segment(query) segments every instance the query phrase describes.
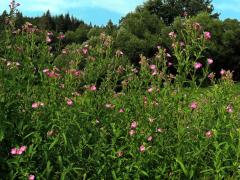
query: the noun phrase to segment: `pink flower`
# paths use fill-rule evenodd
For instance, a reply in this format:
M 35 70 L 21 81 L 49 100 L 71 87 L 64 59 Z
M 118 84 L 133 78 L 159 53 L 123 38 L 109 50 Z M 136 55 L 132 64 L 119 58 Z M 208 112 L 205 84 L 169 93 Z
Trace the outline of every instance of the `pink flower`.
M 162 133 L 163 131 L 163 129 L 161 128 L 157 128 L 157 132 L 158 132 Z
M 196 70 L 201 68 L 202 66 L 202 64 L 198 62 L 197 61 L 194 65 L 194 67 Z
M 141 151 L 139 152 L 144 152 L 145 150 L 145 146 L 143 145 L 141 145 L 139 149 Z
M 31 174 L 30 174 L 28 178 L 28 180 L 34 180 L 35 178 L 35 176 Z
M 223 69 L 221 69 L 220 74 L 223 75 L 227 72 Z
M 153 138 L 154 137 L 150 136 L 146 139 L 150 142 L 151 142 Z
M 152 73 L 152 77 L 153 76 L 157 75 L 157 71 L 155 69 Z
M 24 152 L 26 151 L 27 147 L 26 146 L 22 146 L 19 148 L 12 148 L 10 153 L 13 155 L 20 155 Z
M 226 112 L 232 113 L 233 111 L 233 107 L 230 105 L 228 105 L 226 109 L 228 111 Z
M 195 22 L 193 25 L 194 29 L 196 30 L 200 30 L 201 29 L 201 25 L 199 23 Z
M 121 151 L 117 152 L 117 156 L 120 157 L 124 156 L 123 155 L 123 153 L 124 152 Z
M 60 33 L 60 36 L 59 34 L 58 39 L 63 40 L 65 37 L 66 36 L 62 33 Z
M 130 136 L 132 136 L 137 132 L 135 130 L 131 129 L 129 132 Z
M 48 35 L 46 38 L 46 42 L 49 43 L 53 42 L 52 41 L 52 40 Z
M 131 128 L 134 129 L 138 128 L 137 127 L 137 122 L 135 121 L 134 120 L 131 124 Z
M 186 46 L 185 45 L 185 44 L 182 40 L 180 43 L 180 47 Z
M 150 64 L 150 69 L 152 70 L 156 70 L 156 65 L 152 64 L 151 66 Z
M 21 146 L 19 150 L 23 152 L 25 152 L 27 148 L 26 146 Z
M 169 35 L 169 37 L 173 39 L 174 38 L 176 38 L 176 33 L 175 32 L 171 32 L 167 35 Z
M 45 73 L 49 72 L 49 68 L 48 70 L 47 68 L 43 70 L 43 73 Z
M 211 138 L 213 135 L 213 131 L 210 130 L 206 132 L 205 135 L 207 138 Z
M 122 108 L 118 111 L 121 113 L 125 112 L 124 108 Z
M 68 106 L 72 106 L 73 105 L 73 101 L 71 99 L 67 99 L 67 102 L 66 102 Z
M 79 70 L 75 70 L 74 74 L 75 76 L 79 76 L 81 73 L 81 71 Z
M 90 86 L 90 91 L 96 91 L 97 89 L 95 85 L 91 85 L 93 86 Z
M 168 53 L 166 53 L 167 58 L 168 57 L 170 57 L 172 56 Z
M 209 65 L 213 63 L 213 59 L 209 58 L 207 60 Z
M 17 149 L 16 148 L 12 148 L 11 150 L 11 154 L 14 155 L 18 154 L 17 153 Z
M 172 66 L 173 64 L 174 63 L 168 62 L 168 67 Z
M 44 105 L 44 103 L 40 102 L 35 102 L 32 104 L 32 108 L 35 109 L 41 106 L 42 108 Z
M 48 77 L 53 78 L 58 78 L 60 75 L 57 73 L 53 71 L 47 71 L 46 74 Z
M 54 34 L 51 32 L 47 32 L 47 36 L 52 36 Z
M 83 48 L 82 51 L 85 56 L 88 52 L 88 49 L 87 48 Z
M 190 108 L 193 110 L 197 108 L 198 106 L 196 102 L 192 102 L 190 105 Z
M 204 38 L 207 40 L 211 39 L 211 33 L 209 32 L 204 32 Z
M 209 79 L 214 79 L 215 75 L 215 73 L 211 72 L 208 76 Z
M 147 90 L 148 92 L 149 93 L 153 92 L 153 88 L 150 88 Z
M 32 108 L 35 109 L 39 107 L 39 104 L 36 102 L 32 104 Z

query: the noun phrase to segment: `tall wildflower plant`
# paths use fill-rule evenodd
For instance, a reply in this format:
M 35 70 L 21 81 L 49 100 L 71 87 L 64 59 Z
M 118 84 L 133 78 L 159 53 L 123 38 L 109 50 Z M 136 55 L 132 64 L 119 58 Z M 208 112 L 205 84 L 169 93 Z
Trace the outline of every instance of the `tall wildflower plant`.
M 207 48 L 207 44 L 211 39 L 211 32 L 204 32 L 203 27 L 197 22 L 193 23 L 187 19 L 182 20 L 183 30 L 176 32 L 173 31 L 169 33 L 169 37 L 172 42 L 172 54 L 176 61 L 175 60 L 174 66 L 177 72 L 176 79 L 176 83 L 179 86 L 189 85 L 195 88 L 200 87 L 209 74 L 208 71 L 209 65 L 213 62 L 202 55 Z

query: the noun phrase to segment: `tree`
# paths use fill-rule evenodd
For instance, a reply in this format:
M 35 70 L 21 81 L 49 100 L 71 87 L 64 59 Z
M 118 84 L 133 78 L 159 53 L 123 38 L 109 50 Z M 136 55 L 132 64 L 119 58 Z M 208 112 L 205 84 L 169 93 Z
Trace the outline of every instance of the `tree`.
M 151 56 L 154 54 L 154 50 L 159 43 L 160 42 L 161 30 L 165 26 L 163 22 L 156 15 L 152 14 L 151 15 L 149 11 L 140 11 L 142 12 L 129 13 L 126 17 L 121 20 L 120 28 L 117 33 L 117 35 L 114 46 L 118 48 L 124 52 L 131 60 L 132 62 L 137 63 L 139 59 L 139 54 L 143 54 L 146 56 Z
M 146 10 L 150 12 L 151 14 L 155 14 L 156 15 L 165 22 L 165 24 L 169 25 L 173 22 L 175 17 L 179 16 L 183 16 L 187 13 L 189 16 L 193 16 L 197 14 L 202 11 L 210 13 L 212 13 L 213 9 L 213 7 L 211 3 L 211 0 L 150 0 L 146 2 L 145 2 L 143 6 L 139 6 L 136 10 L 138 11 L 142 11 Z
M 48 30 L 54 30 L 55 25 L 53 20 L 51 16 L 51 14 L 49 10 L 47 10 L 47 12 L 42 15 L 44 16 L 40 17 L 39 22 L 39 26 L 41 29 Z
M 88 33 L 90 29 L 91 28 L 87 25 L 83 23 L 81 24 L 80 24 L 78 28 L 74 31 L 67 31 L 66 34 L 66 42 L 69 43 L 73 43 L 73 42 L 81 44 L 82 43 L 88 39 Z

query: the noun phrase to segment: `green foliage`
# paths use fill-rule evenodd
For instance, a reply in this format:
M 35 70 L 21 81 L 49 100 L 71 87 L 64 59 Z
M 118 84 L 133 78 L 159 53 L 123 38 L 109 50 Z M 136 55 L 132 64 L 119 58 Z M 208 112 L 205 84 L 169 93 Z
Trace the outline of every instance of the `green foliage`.
M 60 52 L 56 58 L 49 49 L 53 44 L 46 42 L 46 32 L 38 29 L 28 23 L 16 34 L 12 33 L 14 26 L 7 26 L 4 32 L 4 44 L 0 45 L 1 52 L 0 63 L 0 117 L 1 121 L 0 134 L 0 179 L 29 179 L 33 176 L 37 179 L 194 179 L 236 179 L 240 177 L 239 168 L 240 146 L 239 113 L 240 103 L 236 86 L 234 85 L 231 71 L 224 71 L 220 79 L 211 78 L 212 87 L 206 88 L 200 88 L 199 82 L 207 76 L 209 65 L 205 64 L 196 70 L 200 73 L 195 73 L 194 65 L 199 59 L 206 60 L 204 52 L 211 43 L 206 43 L 210 40 L 204 36 L 204 30 L 196 29 L 194 23 L 189 20 L 184 21 L 186 25 L 181 25 L 178 19 L 174 25 L 182 27 L 168 37 L 169 44 L 175 43 L 169 50 L 159 47 L 151 60 L 141 55 L 139 68 L 135 68 L 130 64 L 128 58 L 119 50 L 115 52 L 113 38 L 107 34 L 103 33 L 98 36 L 91 36 L 91 40 L 81 45 L 77 44 L 72 44 L 61 49 L 62 40 L 58 38 L 58 44 L 56 52 Z M 144 38 L 128 26 L 127 18 L 123 23 L 125 27 L 118 30 L 131 45 L 137 42 L 140 49 L 144 47 Z M 175 60 L 173 65 L 177 72 L 176 76 L 171 74 L 169 64 L 174 59 L 169 59 L 170 51 Z M 148 25 L 149 32 L 158 31 L 152 24 L 147 24 L 145 17 L 138 22 Z M 154 37 L 146 31 L 143 37 L 150 41 Z M 159 30 L 167 34 L 170 29 L 164 28 Z M 184 47 L 179 45 L 181 40 L 185 42 Z M 226 39 L 231 39 L 234 35 L 228 35 Z M 191 86 L 185 87 L 187 81 Z
M 143 6 L 139 6 L 136 11 L 143 11 L 147 10 L 152 14 L 158 15 L 156 16 L 161 19 L 165 22 L 165 24 L 169 25 L 173 22 L 176 17 L 180 16 L 184 16 L 185 13 L 191 16 L 197 15 L 198 13 L 203 11 L 205 12 L 212 13 L 213 9 L 213 7 L 211 4 L 211 0 L 190 0 L 186 1 L 178 0 L 168 0 L 164 1 L 160 0 L 150 0 L 146 2 L 145 2 Z
M 153 50 L 158 44 L 160 40 L 161 32 L 161 30 L 164 26 L 163 22 L 156 17 L 155 15 L 151 15 L 149 12 L 145 11 L 142 13 L 135 13 L 129 14 L 122 20 L 120 29 L 118 31 L 115 43 L 115 46 L 119 48 L 135 63 L 139 61 L 139 54 L 143 54 L 147 56 L 151 56 L 153 54 Z

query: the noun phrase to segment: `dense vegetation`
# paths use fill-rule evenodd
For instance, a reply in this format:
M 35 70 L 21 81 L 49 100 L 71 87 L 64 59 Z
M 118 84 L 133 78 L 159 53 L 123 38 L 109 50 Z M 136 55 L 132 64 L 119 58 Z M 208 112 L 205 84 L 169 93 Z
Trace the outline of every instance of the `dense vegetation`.
M 188 14 L 178 18 L 180 1 L 169 1 L 159 4 L 155 1 L 149 1 L 122 19 L 119 27 L 110 23 L 105 27 L 91 27 L 77 20 L 75 22 L 80 23 L 78 27 L 59 32 L 56 28 L 56 21 L 59 17 L 52 18 L 53 29 L 39 25 L 42 17 L 35 19 L 36 26 L 29 22 L 18 24 L 17 4 L 12 0 L 10 12 L 2 19 L 5 24 L 1 29 L 0 63 L 0 179 L 169 179 L 238 179 L 240 175 L 240 130 L 239 113 L 240 107 L 239 90 L 233 81 L 234 73 L 224 68 L 238 68 L 237 44 L 238 20 L 218 20 L 217 15 L 207 14 L 212 12 L 211 2 L 192 0 L 183 7 Z M 167 18 L 158 13 L 155 3 L 161 8 L 169 9 L 167 5 L 176 5 L 176 12 Z M 203 2 L 201 7 L 198 3 L 196 10 L 191 4 Z M 205 13 L 197 13 L 208 8 Z
M 240 56 L 238 49 L 240 44 L 240 40 L 238 35 L 240 30 L 240 24 L 238 20 L 231 19 L 221 20 L 218 18 L 218 14 L 213 13 L 213 7 L 210 0 L 192 0 L 188 1 L 176 0 L 169 0 L 165 1 L 157 0 L 151 0 L 146 2 L 142 5 L 137 7 L 135 12 L 130 13 L 121 19 L 119 25 L 114 25 L 110 20 L 106 26 L 96 26 L 89 25 L 80 20 L 70 16 L 69 14 L 54 16 L 52 16 L 49 10 L 40 17 L 31 18 L 29 17 L 24 17 L 21 12 L 16 12 L 16 27 L 20 29 L 24 22 L 29 22 L 41 29 L 50 31 L 54 33 L 65 33 L 66 38 L 63 43 L 63 46 L 74 43 L 81 44 L 88 40 L 92 41 L 103 32 L 113 37 L 113 47 L 115 50 L 120 49 L 130 59 L 132 63 L 138 64 L 140 58 L 139 54 L 142 54 L 150 58 L 153 57 L 156 52 L 158 45 L 163 46 L 168 49 L 170 49 L 171 45 L 166 35 L 173 30 L 176 31 L 181 31 L 180 21 L 187 17 L 193 21 L 200 22 L 205 31 L 210 31 L 212 34 L 212 44 L 210 45 L 206 55 L 210 55 L 216 60 L 214 65 L 210 68 L 215 72 L 219 72 L 222 68 L 234 71 L 234 80 L 240 80 L 240 75 L 238 69 L 240 66 L 239 60 Z M 3 33 L 5 19 L 10 12 L 4 11 L 0 18 L 0 32 Z

